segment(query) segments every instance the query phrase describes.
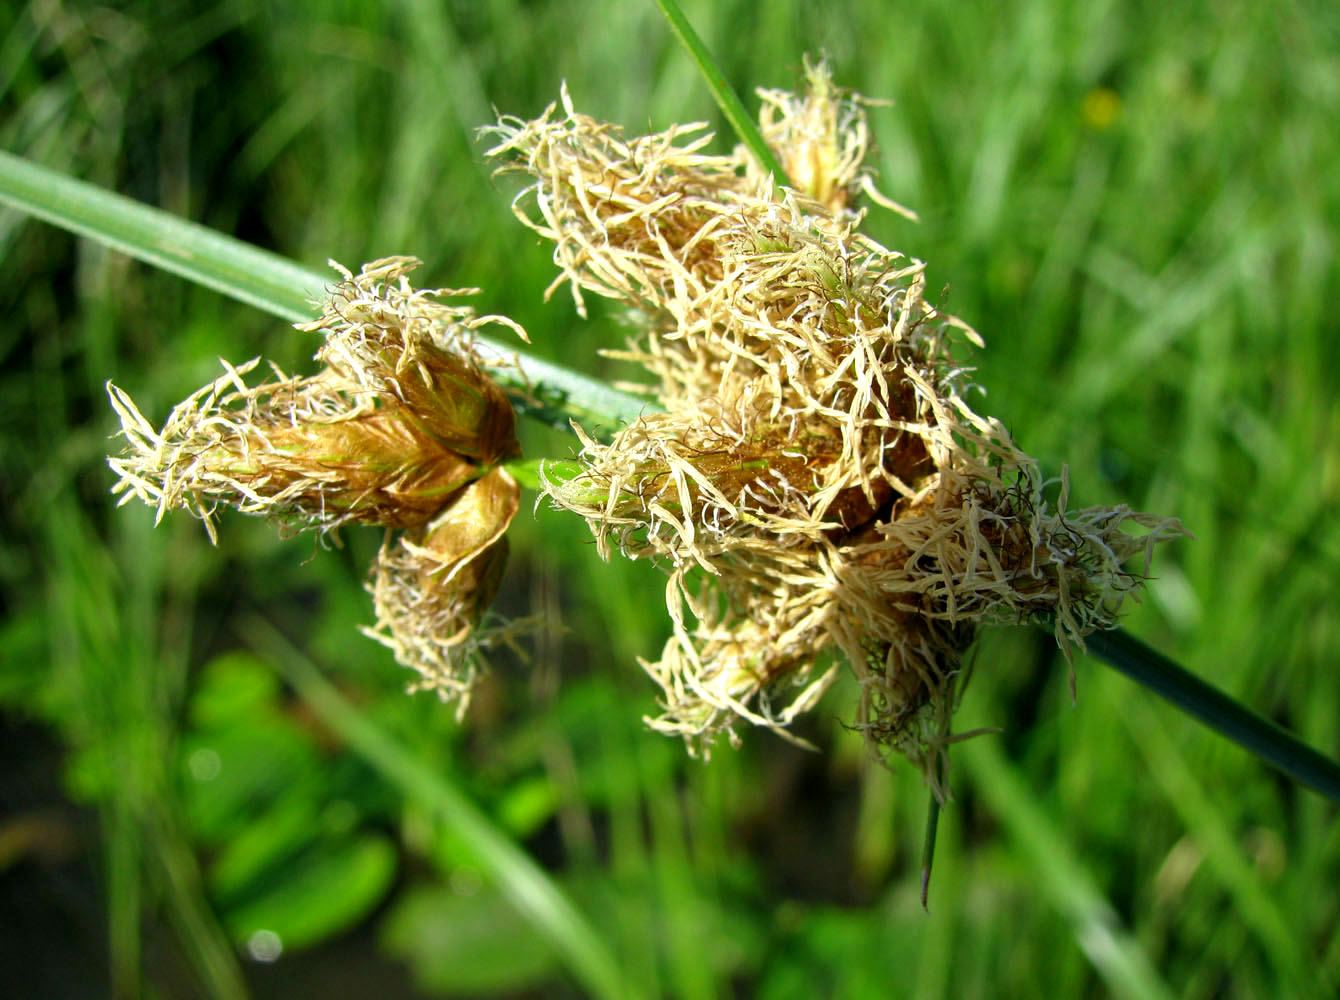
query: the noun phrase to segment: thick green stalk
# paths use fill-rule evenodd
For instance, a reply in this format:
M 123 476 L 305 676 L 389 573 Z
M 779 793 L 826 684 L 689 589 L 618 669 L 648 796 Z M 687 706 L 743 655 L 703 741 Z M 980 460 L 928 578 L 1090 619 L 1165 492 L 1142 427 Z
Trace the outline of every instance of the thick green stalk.
M 1324 756 L 1269 720 L 1253 712 L 1123 630 L 1096 632 L 1085 640 L 1090 653 L 1166 699 L 1180 709 L 1261 758 L 1294 780 L 1340 804 L 1340 765 Z

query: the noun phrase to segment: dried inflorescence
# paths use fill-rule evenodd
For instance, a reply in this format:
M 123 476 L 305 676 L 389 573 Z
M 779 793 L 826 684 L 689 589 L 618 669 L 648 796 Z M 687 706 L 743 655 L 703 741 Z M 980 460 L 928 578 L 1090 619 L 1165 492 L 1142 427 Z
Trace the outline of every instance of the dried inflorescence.
M 1063 647 L 1112 624 L 1121 601 L 1142 578 L 1124 563 L 1181 530 L 1177 522 L 1116 508 L 1065 511 L 1065 485 L 1055 509 L 1047 505 L 1038 469 L 997 421 L 977 415 L 964 401 L 965 375 L 951 349 L 977 335 L 925 301 L 925 266 L 864 237 L 847 198 L 870 181 L 861 161 L 869 141 L 861 105 L 835 92 L 823 67 L 815 67 L 806 98 L 764 93 L 763 130 L 806 189 L 775 194 L 769 179 L 744 168 L 744 156 L 707 156 L 700 125 L 634 138 L 574 111 L 568 95 L 533 122 L 502 118 L 491 155 L 534 178 L 514 202 L 521 221 L 555 243 L 555 260 L 581 306 L 582 289 L 621 300 L 642 313 L 645 331 L 620 356 L 645 366 L 666 412 L 649 413 L 604 444 L 582 434 L 582 471 L 544 484 L 553 501 L 588 518 L 601 551 L 656 559 L 669 573 L 668 605 L 675 632 L 658 661 L 644 665 L 662 687 L 664 712 L 652 725 L 703 746 L 741 719 L 782 732 L 832 684 L 839 652 L 861 682 L 857 724 L 881 755 L 895 749 L 926 769 L 952 739 L 950 724 L 965 649 L 983 622 L 1049 616 Z M 1140 539 L 1122 530 L 1131 523 L 1148 530 Z
M 292 377 L 274 368 L 274 378 L 251 386 L 244 381 L 259 359 L 234 367 L 175 407 L 162 429 L 155 430 L 124 391 L 108 384 L 128 447 L 111 460 L 122 504 L 134 496 L 157 508 L 160 519 L 169 509 L 186 509 L 202 519 L 214 541 L 214 513 L 220 505 L 272 518 L 286 531 L 315 529 L 327 536 L 346 524 L 375 524 L 389 530 L 370 581 L 378 622 L 368 631 L 422 676 L 417 685 L 465 702 L 476 667 L 479 620 L 493 597 L 507 550 L 501 536 L 517 511 L 520 488 L 499 464 L 520 455 L 511 403 L 483 369 L 473 350 L 473 332 L 482 325 L 501 324 L 526 337 L 513 321 L 438 300 L 476 290 L 414 290 L 406 277 L 419 261 L 400 257 L 373 262 L 330 288 L 319 319 L 298 328 L 323 334 L 317 375 Z
M 603 444 L 576 428 L 583 446 L 578 471 L 557 463 L 541 476 L 552 501 L 588 519 L 602 553 L 654 559 L 667 570 L 672 637 L 648 670 L 662 688 L 662 715 L 650 723 L 703 749 L 741 720 L 780 732 L 820 699 L 846 661 L 862 692 L 854 723 L 881 757 L 898 751 L 922 767 L 941 796 L 944 769 L 934 765 L 955 738 L 950 721 L 962 683 L 964 653 L 982 623 L 1047 618 L 1063 649 L 1114 623 L 1122 601 L 1144 579 L 1153 545 L 1183 532 L 1177 522 L 1116 507 L 1068 511 L 1065 475 L 1053 507 L 1037 467 L 996 420 L 977 415 L 962 398 L 969 385 L 954 352 L 978 335 L 925 299 L 925 266 L 864 236 L 857 194 L 911 215 L 874 190 L 864 103 L 835 89 L 824 65 L 807 65 L 808 94 L 762 91 L 761 130 L 797 186 L 782 191 L 744 155 L 710 156 L 701 123 L 637 138 L 576 112 L 567 92 L 537 120 L 499 119 L 490 156 L 532 179 L 513 203 L 519 219 L 555 244 L 554 259 L 584 314 L 583 290 L 624 302 L 642 317 L 641 334 L 615 355 L 642 365 L 661 404 Z M 192 511 L 208 526 L 219 504 L 269 516 L 290 530 L 373 523 L 388 531 L 370 580 L 378 621 L 368 632 L 421 674 L 418 685 L 464 704 L 475 677 L 480 618 L 497 588 L 519 489 L 503 463 L 519 454 L 512 410 L 473 352 L 473 330 L 485 323 L 515 324 L 435 300 L 452 292 L 414 292 L 405 277 L 416 261 L 391 257 L 334 286 L 311 330 L 324 334 L 319 375 L 245 383 L 258 361 L 233 368 L 180 405 L 157 431 L 121 390 L 108 386 L 129 447 L 112 462 L 123 498 Z

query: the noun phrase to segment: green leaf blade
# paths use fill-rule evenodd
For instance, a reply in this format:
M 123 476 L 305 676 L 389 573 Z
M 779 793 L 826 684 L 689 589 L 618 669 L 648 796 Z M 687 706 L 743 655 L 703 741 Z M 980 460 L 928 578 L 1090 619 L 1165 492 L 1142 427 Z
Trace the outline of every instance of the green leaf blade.
M 329 279 L 290 260 L 210 229 L 0 150 L 0 202 L 18 210 L 207 287 L 294 324 L 315 318 Z M 576 419 L 602 437 L 660 407 L 571 370 L 480 335 L 475 342 L 486 359 L 499 365 L 491 374 L 509 393 L 519 412 L 565 430 Z

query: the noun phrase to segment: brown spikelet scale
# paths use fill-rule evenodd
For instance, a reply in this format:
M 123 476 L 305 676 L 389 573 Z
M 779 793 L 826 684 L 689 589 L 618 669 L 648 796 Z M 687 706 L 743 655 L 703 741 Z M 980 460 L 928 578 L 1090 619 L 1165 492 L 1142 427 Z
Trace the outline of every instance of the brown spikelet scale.
M 503 468 L 495 468 L 459 492 L 435 520 L 411 532 L 389 533 L 375 562 L 370 585 L 378 625 L 363 632 L 392 649 L 399 661 L 416 669 L 422 677 L 410 690 L 431 690 L 458 703 L 458 717 L 466 711 L 470 692 L 478 676 L 480 650 L 504 637 L 499 632 L 479 630 L 480 621 L 498 589 L 509 551 L 504 533 L 519 509 L 519 485 Z
M 580 305 L 583 290 L 622 300 L 644 316 L 643 332 L 616 356 L 642 365 L 665 412 L 648 413 L 605 445 L 582 433 L 581 473 L 547 478 L 545 489 L 556 504 L 587 517 L 601 552 L 654 559 L 668 572 L 667 605 L 675 632 L 657 660 L 643 664 L 662 689 L 662 714 L 650 723 L 703 749 L 741 720 L 782 732 L 828 689 L 845 659 L 862 691 L 855 721 L 880 757 L 896 750 L 934 776 L 930 763 L 955 739 L 950 723 L 961 682 L 963 655 L 979 625 L 1049 615 L 1063 648 L 1097 628 L 1111 627 L 1122 600 L 1143 578 L 1125 562 L 1182 531 L 1178 522 L 1117 508 L 1067 512 L 1064 480 L 1056 508 L 1048 507 L 1038 469 L 996 420 L 978 415 L 965 403 L 966 375 L 953 352 L 982 341 L 966 325 L 926 302 L 924 265 L 863 236 L 849 198 L 872 187 L 862 162 L 869 140 L 860 104 L 837 93 L 820 65 L 805 97 L 764 92 L 763 132 L 805 189 L 777 195 L 740 154 L 707 156 L 700 125 L 634 138 L 576 112 L 567 94 L 534 122 L 500 119 L 491 155 L 532 178 L 514 202 L 521 221 L 555 242 L 555 260 Z M 1123 524 L 1146 529 L 1140 539 L 1123 531 Z

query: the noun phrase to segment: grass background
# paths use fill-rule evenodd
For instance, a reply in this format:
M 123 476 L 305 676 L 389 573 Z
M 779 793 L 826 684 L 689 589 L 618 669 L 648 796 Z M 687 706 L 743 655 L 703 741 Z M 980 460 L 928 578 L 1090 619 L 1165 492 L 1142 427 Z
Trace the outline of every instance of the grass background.
M 654 692 L 635 664 L 663 642 L 662 578 L 648 566 L 599 563 L 582 526 L 545 509 L 518 519 L 502 609 L 561 620 L 525 665 L 502 657 L 462 727 L 432 699 L 404 697 L 405 674 L 352 627 L 371 618 L 361 579 L 378 538 L 351 531 L 333 552 L 233 516 L 212 550 L 197 523 L 109 505 L 107 378 L 157 417 L 231 358 L 300 367 L 316 345 L 257 312 L 8 212 L 0 214 L 1 646 L 0 979 L 27 995 L 564 996 L 583 992 L 436 812 L 379 774 L 291 688 L 292 662 L 315 663 L 376 727 L 410 749 L 417 765 L 465 793 L 569 893 L 624 972 L 630 995 L 686 997 L 1332 996 L 1340 980 L 1340 832 L 1335 806 L 1293 786 L 1100 665 L 1077 659 L 1078 703 L 1048 636 L 1004 629 L 982 637 L 959 725 L 1002 727 L 958 751 L 927 916 L 915 882 L 926 794 L 916 773 L 870 766 L 846 729 L 855 693 L 840 686 L 802 726 L 823 752 L 806 755 L 761 732 L 701 764 L 640 725 Z M 989 343 L 975 361 L 993 411 L 1053 474 L 1069 464 L 1076 500 L 1179 514 L 1198 538 L 1161 551 L 1146 601 L 1126 617 L 1129 629 L 1332 755 L 1339 755 L 1340 428 L 1337 227 L 1340 211 L 1340 14 L 1331 3 L 927 3 L 685 3 L 685 9 L 740 91 L 798 83 L 803 53 L 828 53 L 841 84 L 897 103 L 871 112 L 883 189 L 922 214 L 919 226 L 876 211 L 868 230 L 930 264 L 930 283 Z M 538 352 L 593 373 L 614 373 L 595 353 L 625 336 L 612 308 L 579 321 L 564 294 L 544 305 L 550 252 L 510 218 L 511 185 L 491 181 L 473 131 L 499 111 L 537 115 L 566 77 L 578 108 L 638 131 L 716 114 L 693 68 L 650 3 L 138 3 L 31 2 L 0 10 L 0 140 L 5 148 L 316 266 L 406 252 L 423 258 L 422 284 L 481 285 L 480 309 L 504 311 L 528 327 Z M 566 456 L 572 439 L 528 423 L 528 454 Z M 218 956 L 224 938 L 238 942 L 242 976 Z

